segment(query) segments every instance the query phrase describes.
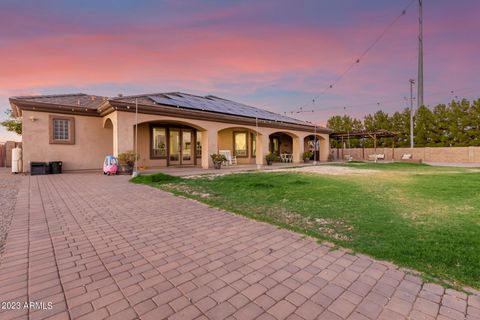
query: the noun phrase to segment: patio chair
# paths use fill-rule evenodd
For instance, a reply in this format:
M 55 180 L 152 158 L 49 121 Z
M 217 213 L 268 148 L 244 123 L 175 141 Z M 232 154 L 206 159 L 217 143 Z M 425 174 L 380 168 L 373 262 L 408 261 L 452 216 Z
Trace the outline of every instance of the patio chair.
M 376 157 L 378 160 L 385 160 L 385 154 L 377 154 Z
M 402 160 L 411 160 L 412 158 L 412 154 L 402 154 L 401 159 Z
M 293 155 L 291 154 L 285 153 L 281 153 L 280 155 L 280 159 L 282 163 L 291 163 L 293 159 Z
M 224 161 L 223 165 L 230 165 L 237 164 L 237 161 L 236 156 L 232 156 L 231 151 L 229 150 L 219 150 L 219 154 L 224 155 L 227 160 L 225 161 Z

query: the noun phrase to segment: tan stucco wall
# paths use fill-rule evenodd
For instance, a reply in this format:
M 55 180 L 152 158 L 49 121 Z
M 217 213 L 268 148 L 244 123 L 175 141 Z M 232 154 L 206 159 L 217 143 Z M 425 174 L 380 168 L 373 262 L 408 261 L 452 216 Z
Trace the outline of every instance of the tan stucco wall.
M 150 159 L 150 129 L 148 124 L 143 124 L 138 126 L 138 153 L 140 157 L 139 162 L 139 166 L 145 166 L 150 168 L 155 167 L 164 167 L 168 164 L 166 159 Z
M 208 156 L 212 153 L 216 153 L 220 150 L 225 149 L 233 150 L 233 130 L 247 130 L 251 132 L 255 132 L 257 127 L 245 125 L 240 126 L 230 123 L 225 123 L 202 120 L 195 120 L 176 117 L 158 115 L 142 114 L 138 114 L 138 119 L 139 127 L 150 122 L 167 123 L 170 125 L 177 124 L 191 126 L 205 133 L 202 136 L 202 159 L 197 160 L 197 164 L 206 167 L 212 164 Z M 304 138 L 309 135 L 314 134 L 305 131 L 289 130 L 281 130 L 274 128 L 260 126 L 257 144 L 257 158 L 238 158 L 239 163 L 265 163 L 264 157 L 268 152 L 269 144 L 268 136 L 274 133 L 282 132 L 291 136 L 293 140 L 292 150 L 294 162 L 301 162 L 304 149 Z M 134 149 L 134 135 L 135 113 L 116 111 L 103 118 L 109 118 L 112 122 L 114 126 L 114 144 L 113 148 L 115 156 L 119 153 Z M 139 132 L 139 152 L 146 165 L 150 164 L 152 166 L 162 165 L 159 161 L 149 162 L 148 157 L 144 157 L 141 150 L 148 150 L 149 146 L 143 143 L 149 143 L 148 132 Z M 329 150 L 329 141 L 328 134 L 316 134 L 321 138 L 320 149 L 320 161 L 327 161 Z
M 37 112 L 24 110 L 22 126 L 23 128 L 22 140 L 23 144 L 23 168 L 24 172 L 30 172 L 30 161 L 37 161 L 43 162 L 54 161 L 63 161 L 63 170 L 78 170 L 101 169 L 103 165 L 103 161 L 105 156 L 113 153 L 113 134 L 111 128 L 103 128 L 101 117 L 72 116 L 75 118 L 75 144 L 71 145 L 61 144 L 49 144 L 49 137 L 50 128 L 49 123 L 49 115 L 56 115 L 53 113 Z M 31 117 L 36 118 L 35 122 L 30 120 Z
M 135 132 L 134 134 L 135 113 L 116 111 L 102 118 L 98 117 L 75 116 L 75 145 L 55 144 L 49 144 L 49 117 L 52 113 L 23 110 L 23 143 L 23 166 L 25 171 L 30 171 L 30 161 L 63 161 L 65 170 L 76 170 L 101 169 L 104 157 L 109 154 L 117 155 L 128 150 L 134 150 Z M 166 166 L 166 159 L 150 159 L 150 144 L 149 123 L 165 124 L 170 126 L 181 125 L 191 126 L 202 132 L 202 157 L 197 159 L 197 164 L 205 168 L 212 165 L 209 155 L 224 149 L 233 150 L 233 131 L 242 130 L 255 133 L 256 126 L 240 125 L 202 120 L 194 120 L 168 116 L 144 114 L 138 114 L 139 132 L 139 146 L 138 151 L 140 155 L 139 166 L 158 167 Z M 251 157 L 251 136 L 248 135 L 249 158 L 238 158 L 238 164 L 251 163 L 264 164 L 269 147 L 269 136 L 279 131 L 292 136 L 292 144 L 284 145 L 287 152 L 292 152 L 294 162 L 300 162 L 304 147 L 304 137 L 312 133 L 302 131 L 290 130 L 281 130 L 274 128 L 259 126 L 257 138 L 257 157 Z M 326 143 L 321 144 L 321 148 L 327 148 L 320 154 L 326 156 L 321 160 L 325 161 L 328 154 L 328 135 L 324 134 Z M 35 117 L 36 121 L 30 121 L 31 117 Z
M 231 128 L 222 130 L 218 132 L 218 150 L 229 150 L 233 156 L 234 150 L 234 131 L 245 131 L 246 128 L 238 127 L 236 128 Z M 257 158 L 253 157 L 252 158 L 251 137 L 251 131 L 247 129 L 247 141 L 248 157 L 237 157 L 237 164 L 254 164 Z

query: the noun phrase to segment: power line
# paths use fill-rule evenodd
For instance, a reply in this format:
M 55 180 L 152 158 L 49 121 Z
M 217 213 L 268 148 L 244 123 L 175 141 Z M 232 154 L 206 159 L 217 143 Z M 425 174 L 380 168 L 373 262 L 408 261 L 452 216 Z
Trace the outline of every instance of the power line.
M 407 10 L 411 7 L 415 0 L 411 0 L 406 7 L 402 10 L 400 14 L 393 19 L 391 23 L 387 25 L 387 26 L 375 39 L 360 55 L 360 56 L 353 61 L 333 82 L 326 87 L 316 96 L 312 100 L 313 105 L 317 99 L 335 86 L 343 79 L 346 74 L 352 70 L 355 66 L 359 64 L 366 55 L 380 42 L 387 33 L 395 24 L 402 16 L 406 15 Z M 291 111 L 290 113 L 296 113 L 315 112 L 312 110 L 306 110 L 303 108 L 309 107 L 312 103 L 308 103 L 299 108 L 299 110 Z
M 374 105 L 380 106 L 386 104 L 397 103 L 401 103 L 405 101 L 405 97 L 401 98 L 394 98 L 386 100 L 380 100 L 346 106 L 344 105 L 322 108 L 315 108 L 315 110 L 305 110 L 301 107 L 299 110 L 292 112 L 284 112 L 285 116 L 289 113 L 293 114 L 294 113 L 309 113 L 322 112 L 328 110 L 337 109 L 342 108 L 343 110 L 362 107 L 366 107 Z M 464 94 L 470 92 L 479 91 L 480 93 L 480 88 L 475 88 L 469 87 L 467 88 L 463 88 L 439 91 L 424 96 L 431 97 L 442 95 L 453 95 L 453 99 L 458 99 L 458 93 L 463 93 Z M 416 99 L 415 97 L 412 99 Z

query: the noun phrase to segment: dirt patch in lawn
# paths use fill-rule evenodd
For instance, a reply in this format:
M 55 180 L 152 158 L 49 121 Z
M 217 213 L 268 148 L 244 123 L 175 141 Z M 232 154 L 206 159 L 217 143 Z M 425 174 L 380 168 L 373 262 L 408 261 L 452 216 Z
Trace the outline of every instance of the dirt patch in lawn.
M 367 175 L 381 172 L 380 170 L 364 169 L 359 169 L 347 167 L 336 166 L 322 165 L 314 166 L 294 168 L 290 169 L 276 170 L 272 170 L 269 172 L 277 171 L 289 172 L 293 171 L 296 172 L 309 173 L 327 175 Z

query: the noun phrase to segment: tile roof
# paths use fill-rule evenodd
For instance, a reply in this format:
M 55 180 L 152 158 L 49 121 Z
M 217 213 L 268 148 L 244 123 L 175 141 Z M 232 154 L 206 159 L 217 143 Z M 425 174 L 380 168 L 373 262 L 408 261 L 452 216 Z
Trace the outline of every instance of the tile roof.
M 50 95 L 28 96 L 15 96 L 10 99 L 18 100 L 50 104 L 66 106 L 87 108 L 90 109 L 95 110 L 103 103 L 109 98 L 100 96 L 93 95 L 89 95 L 82 93 L 75 94 L 68 94 Z

